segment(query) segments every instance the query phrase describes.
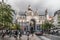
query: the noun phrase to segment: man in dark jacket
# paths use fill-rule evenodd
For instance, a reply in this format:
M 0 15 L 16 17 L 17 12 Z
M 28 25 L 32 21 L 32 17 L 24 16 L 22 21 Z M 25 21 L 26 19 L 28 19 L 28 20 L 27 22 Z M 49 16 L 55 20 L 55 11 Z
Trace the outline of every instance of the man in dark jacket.
M 15 37 L 16 39 L 18 35 L 18 31 L 16 29 L 15 33 Z
M 32 28 L 31 26 L 30 31 L 33 37 L 34 30 L 33 26 Z

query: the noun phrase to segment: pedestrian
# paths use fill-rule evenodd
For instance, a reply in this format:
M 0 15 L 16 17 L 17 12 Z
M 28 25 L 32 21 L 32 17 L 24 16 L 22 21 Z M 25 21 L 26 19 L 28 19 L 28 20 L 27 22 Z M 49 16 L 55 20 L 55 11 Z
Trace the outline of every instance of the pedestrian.
M 6 34 L 7 33 L 3 33 L 2 36 L 3 39 L 4 37 Z
M 6 30 L 6 34 L 9 35 L 9 30 Z
M 12 33 L 11 29 L 9 32 L 9 37 L 11 37 Z
M 16 29 L 15 33 L 16 37 L 18 35 L 18 31 Z
M 27 40 L 29 40 L 29 33 L 31 32 L 27 31 L 27 36 L 28 36 Z
M 16 29 L 15 32 L 14 38 L 16 38 L 16 40 L 17 40 L 18 35 L 18 31 Z
M 21 40 L 22 34 L 20 30 L 19 33 L 19 39 Z
M 34 30 L 32 26 L 30 29 L 30 31 L 33 37 Z

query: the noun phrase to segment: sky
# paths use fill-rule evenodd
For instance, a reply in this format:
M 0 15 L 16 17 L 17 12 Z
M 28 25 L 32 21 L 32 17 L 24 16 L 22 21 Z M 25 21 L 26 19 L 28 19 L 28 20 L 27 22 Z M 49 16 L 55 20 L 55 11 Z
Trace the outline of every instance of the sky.
M 38 9 L 38 13 L 41 14 L 46 14 L 44 13 L 46 9 L 48 10 L 48 14 L 51 16 L 53 16 L 55 11 L 59 10 L 60 8 L 60 0 L 5 0 L 5 2 L 11 5 L 14 10 L 16 10 L 16 12 L 25 12 L 23 11 L 27 10 L 28 5 L 32 5 L 31 6 L 33 10 Z M 1 1 L 2 0 L 0 0 L 0 1 Z

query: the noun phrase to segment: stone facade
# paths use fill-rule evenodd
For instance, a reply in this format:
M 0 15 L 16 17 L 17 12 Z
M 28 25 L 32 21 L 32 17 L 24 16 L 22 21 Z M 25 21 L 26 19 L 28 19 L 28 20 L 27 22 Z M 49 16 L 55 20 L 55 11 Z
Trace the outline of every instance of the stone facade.
M 59 10 L 55 12 L 54 15 L 54 23 L 52 23 L 56 26 L 54 27 L 60 28 L 60 10 Z
M 47 18 L 47 14 L 48 16 L 47 11 L 48 10 L 46 10 L 44 15 L 42 15 L 38 14 L 38 10 L 36 9 L 34 12 L 32 9 L 30 5 L 29 4 L 27 10 L 23 13 L 25 14 L 20 14 L 18 18 L 17 16 L 17 22 L 21 24 L 19 25 L 23 25 L 23 27 L 25 22 L 25 25 L 30 25 L 32 19 L 33 20 L 35 21 L 35 26 L 37 25 L 41 25 L 43 22 L 44 24 L 44 22 Z M 36 28 L 37 27 L 35 27 L 35 28 Z

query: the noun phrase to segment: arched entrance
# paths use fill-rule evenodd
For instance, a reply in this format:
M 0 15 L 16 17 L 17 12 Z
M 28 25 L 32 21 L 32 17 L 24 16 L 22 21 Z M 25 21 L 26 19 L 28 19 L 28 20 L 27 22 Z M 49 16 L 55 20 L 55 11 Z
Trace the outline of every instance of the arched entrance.
M 31 19 L 30 22 L 30 27 L 33 27 L 35 31 L 35 27 L 36 23 L 35 19 Z

